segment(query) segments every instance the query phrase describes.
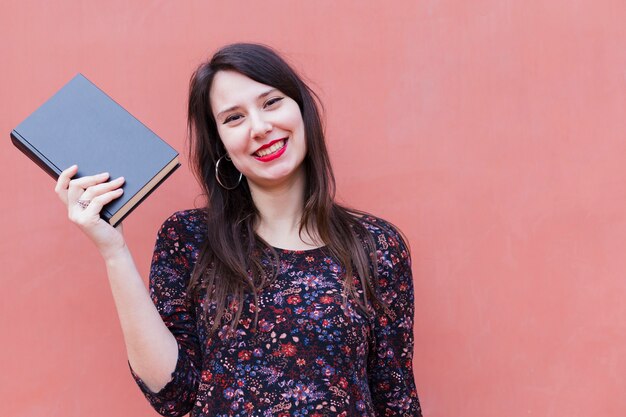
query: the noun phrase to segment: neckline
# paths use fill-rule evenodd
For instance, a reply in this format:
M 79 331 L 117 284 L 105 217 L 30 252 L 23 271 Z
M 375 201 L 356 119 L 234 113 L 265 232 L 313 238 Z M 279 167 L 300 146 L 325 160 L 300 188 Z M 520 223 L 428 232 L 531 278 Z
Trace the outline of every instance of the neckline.
M 271 247 L 279 253 L 294 254 L 298 254 L 311 253 L 317 251 L 323 250 L 323 249 L 327 248 L 327 245 L 323 245 L 318 247 L 306 249 L 290 249 L 280 248 L 273 246 Z

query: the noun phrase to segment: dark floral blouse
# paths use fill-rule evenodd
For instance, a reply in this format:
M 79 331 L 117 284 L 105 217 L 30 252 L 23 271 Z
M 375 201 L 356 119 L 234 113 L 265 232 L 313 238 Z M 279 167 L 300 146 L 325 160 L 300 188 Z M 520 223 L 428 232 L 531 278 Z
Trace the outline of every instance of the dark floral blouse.
M 342 267 L 321 248 L 298 251 L 278 249 L 281 264 L 276 280 L 262 290 L 258 299 L 258 324 L 255 330 L 253 323 L 256 306 L 252 303 L 253 297 L 245 299 L 241 319 L 235 332 L 229 332 L 227 324 L 211 338 L 207 338 L 206 317 L 201 301 L 186 303 L 186 287 L 205 234 L 206 227 L 202 210 L 196 209 L 176 213 L 164 222 L 158 234 L 150 273 L 150 294 L 164 321 L 179 343 L 179 357 L 171 380 L 159 393 L 153 393 L 131 369 L 133 377 L 155 410 L 166 416 L 181 416 L 191 411 L 191 416 L 234 417 L 307 417 L 336 416 L 345 417 L 422 416 L 412 370 L 413 342 L 413 289 L 409 254 L 394 228 L 381 219 L 366 216 L 362 220 L 377 242 L 379 293 L 392 309 L 385 312 L 377 308 L 369 319 L 352 301 L 344 304 L 342 296 Z

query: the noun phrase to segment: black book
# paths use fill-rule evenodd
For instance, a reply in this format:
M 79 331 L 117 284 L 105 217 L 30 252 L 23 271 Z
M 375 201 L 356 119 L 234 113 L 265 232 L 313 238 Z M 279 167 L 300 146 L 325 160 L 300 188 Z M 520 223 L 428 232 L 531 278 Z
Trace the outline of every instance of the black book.
M 10 134 L 13 144 L 56 180 L 62 171 L 74 164 L 80 168 L 74 178 L 106 172 L 110 172 L 110 179 L 125 176 L 124 194 L 103 207 L 101 217 L 115 227 L 174 171 L 180 166 L 177 152 L 148 128 L 81 74 L 78 74 L 59 91 L 14 129 Z

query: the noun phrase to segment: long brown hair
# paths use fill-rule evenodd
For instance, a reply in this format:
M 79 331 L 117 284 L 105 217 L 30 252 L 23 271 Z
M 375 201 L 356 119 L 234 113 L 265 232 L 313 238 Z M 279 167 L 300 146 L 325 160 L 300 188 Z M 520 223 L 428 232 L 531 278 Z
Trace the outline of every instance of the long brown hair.
M 246 181 L 242 180 L 236 188 L 228 190 L 219 185 L 215 177 L 216 162 L 226 151 L 219 136 L 209 98 L 214 75 L 221 70 L 234 70 L 260 83 L 274 87 L 297 102 L 303 118 L 307 152 L 304 162 L 306 180 L 303 215 L 300 224 L 300 232 L 315 230 L 323 242 L 328 253 L 339 261 L 344 270 L 344 302 L 350 296 L 367 315 L 370 302 L 382 303 L 377 295 L 376 276 L 376 251 L 373 239 L 359 219 L 364 213 L 343 207 L 334 202 L 335 182 L 324 138 L 324 131 L 318 105 L 319 99 L 291 67 L 271 48 L 258 44 L 238 43 L 223 47 L 207 62 L 201 64 L 191 76 L 188 108 L 189 150 L 192 167 L 208 199 L 206 210 L 207 234 L 205 243 L 201 249 L 189 284 L 188 293 L 193 297 L 201 293 L 208 296 L 206 307 L 215 302 L 215 316 L 207 319 L 214 322 L 210 332 L 215 332 L 223 318 L 230 319 L 231 330 L 236 328 L 242 309 L 238 307 L 247 292 L 254 297 L 254 304 L 258 306 L 257 294 L 259 290 L 276 276 L 278 268 L 278 255 L 272 247 L 254 232 L 254 228 L 258 213 Z M 239 175 L 233 165 L 220 163 L 220 179 L 229 184 L 237 183 Z M 359 298 L 354 283 L 355 272 L 360 279 L 363 295 Z

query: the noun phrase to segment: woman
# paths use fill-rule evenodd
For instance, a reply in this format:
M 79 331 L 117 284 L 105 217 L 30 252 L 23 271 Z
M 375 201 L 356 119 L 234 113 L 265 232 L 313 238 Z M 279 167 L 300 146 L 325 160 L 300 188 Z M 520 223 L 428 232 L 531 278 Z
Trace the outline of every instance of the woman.
M 104 259 L 124 335 L 132 375 L 153 407 L 162 415 L 231 416 L 421 416 L 412 370 L 413 338 L 413 289 L 408 249 L 397 230 L 384 220 L 342 207 L 333 201 L 334 181 L 314 94 L 284 60 L 268 47 L 254 44 L 235 44 L 224 47 L 197 69 L 191 78 L 189 104 L 190 159 L 208 200 L 206 208 L 177 212 L 164 222 L 159 232 L 153 256 L 148 294 L 125 243 L 121 226 L 113 228 L 97 215 L 105 204 L 120 196 L 123 177 L 107 182 L 108 174 L 71 179 L 78 167 L 67 168 L 58 179 L 56 191 L 68 207 L 69 217 L 94 241 Z

